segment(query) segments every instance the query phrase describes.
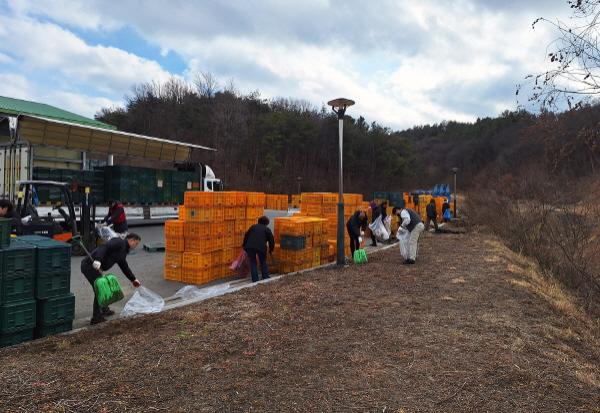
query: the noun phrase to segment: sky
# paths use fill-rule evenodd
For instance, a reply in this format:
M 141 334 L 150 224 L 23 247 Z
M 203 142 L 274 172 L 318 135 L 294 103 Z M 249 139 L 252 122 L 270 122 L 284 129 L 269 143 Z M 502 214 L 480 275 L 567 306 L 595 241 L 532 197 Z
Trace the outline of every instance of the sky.
M 103 107 L 121 106 L 134 85 L 142 82 L 165 81 L 174 75 L 190 83 L 199 72 L 211 73 L 223 87 L 231 83 L 243 94 L 258 90 L 263 99 L 282 97 L 308 101 L 318 109 L 332 98 L 345 97 L 357 101 L 347 114 L 398 129 L 450 120 L 472 121 L 480 117 L 493 116 L 518 107 L 514 90 L 527 74 L 543 72 L 547 67 L 546 48 L 556 35 L 547 24 L 532 29 L 532 22 L 539 17 L 568 20 L 569 10 L 566 0 L 390 0 L 358 1 L 305 0 L 298 2 L 267 0 L 197 1 L 115 0 L 0 0 L 0 95 L 43 102 L 91 117 Z

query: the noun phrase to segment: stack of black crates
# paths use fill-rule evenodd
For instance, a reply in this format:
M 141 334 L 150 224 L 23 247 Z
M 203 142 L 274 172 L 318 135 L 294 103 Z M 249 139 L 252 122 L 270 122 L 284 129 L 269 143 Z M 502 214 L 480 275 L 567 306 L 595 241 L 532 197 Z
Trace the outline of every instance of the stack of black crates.
M 9 346 L 33 339 L 71 330 L 74 317 L 75 297 L 70 291 L 70 245 L 47 238 L 35 235 L 10 238 L 11 219 L 0 219 L 0 347 Z

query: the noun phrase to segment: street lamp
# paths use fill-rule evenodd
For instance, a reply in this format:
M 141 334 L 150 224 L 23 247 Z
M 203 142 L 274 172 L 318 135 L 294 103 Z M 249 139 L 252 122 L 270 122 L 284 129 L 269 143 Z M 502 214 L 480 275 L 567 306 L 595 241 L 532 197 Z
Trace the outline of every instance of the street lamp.
M 298 187 L 298 194 L 301 194 L 301 185 L 302 177 L 300 176 L 297 177 Z
M 343 125 L 345 110 L 356 103 L 352 100 L 341 98 L 330 100 L 327 104 L 332 107 L 333 112 L 337 114 L 338 118 L 339 132 L 339 184 L 338 207 L 337 249 L 337 265 L 341 266 L 345 265 L 344 232 L 344 211 L 343 188 Z
M 457 218 L 457 176 L 458 168 L 456 167 L 454 167 L 450 170 L 453 172 L 454 180 L 454 200 L 453 198 L 454 206 L 454 218 Z

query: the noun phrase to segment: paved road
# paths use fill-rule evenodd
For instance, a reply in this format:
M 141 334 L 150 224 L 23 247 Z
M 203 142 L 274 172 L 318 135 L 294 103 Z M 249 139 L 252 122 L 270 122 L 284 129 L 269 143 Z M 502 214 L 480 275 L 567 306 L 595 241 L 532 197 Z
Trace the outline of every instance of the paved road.
M 164 280 L 163 275 L 164 252 L 157 252 L 151 253 L 143 250 L 142 244 L 147 243 L 160 242 L 164 241 L 164 225 L 155 225 L 155 226 L 133 227 L 132 232 L 138 233 L 142 239 L 142 243 L 137 249 L 129 254 L 128 259 L 129 266 L 137 277 L 141 280 L 143 285 L 164 297 L 171 296 L 186 284 Z M 80 268 L 82 257 L 73 257 L 71 261 L 71 291 L 76 295 L 76 303 L 74 329 L 88 324 L 92 313 L 93 291 L 90 285 L 81 273 Z M 116 265 L 110 271 L 118 276 L 126 298 L 110 307 L 119 314 L 126 302 L 133 294 L 135 290 Z M 286 212 L 268 210 L 266 215 L 272 218 L 278 216 L 286 216 Z M 212 284 L 224 282 L 220 280 Z M 274 223 L 271 219 L 271 228 Z

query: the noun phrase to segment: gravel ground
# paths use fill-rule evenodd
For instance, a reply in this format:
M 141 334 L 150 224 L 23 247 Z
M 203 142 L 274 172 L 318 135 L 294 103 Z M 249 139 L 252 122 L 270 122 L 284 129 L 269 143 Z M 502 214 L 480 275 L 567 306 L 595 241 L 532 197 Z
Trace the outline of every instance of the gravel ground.
M 297 412 L 317 411 L 428 412 L 453 411 L 502 412 L 600 412 L 600 346 L 597 321 L 588 320 L 567 294 L 537 275 L 529 263 L 484 235 L 426 234 L 422 240 L 419 260 L 415 266 L 403 266 L 396 247 L 371 256 L 368 265 L 323 269 L 285 277 L 280 280 L 156 315 L 120 320 L 70 335 L 53 337 L 0 351 L 0 412 L 146 412 L 155 411 L 184 412 L 242 411 Z

